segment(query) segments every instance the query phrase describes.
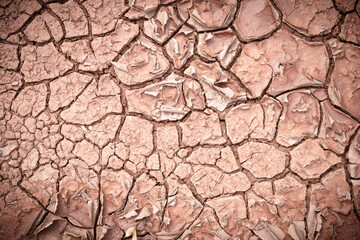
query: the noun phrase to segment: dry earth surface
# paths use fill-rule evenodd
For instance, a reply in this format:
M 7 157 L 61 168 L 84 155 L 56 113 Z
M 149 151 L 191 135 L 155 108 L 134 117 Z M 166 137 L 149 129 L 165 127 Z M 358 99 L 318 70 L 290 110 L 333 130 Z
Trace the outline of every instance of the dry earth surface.
M 53 239 L 216 239 L 273 240 L 360 239 L 360 0 L 354 0 L 179 0 L 0 0 L 0 239 L 48 240 Z

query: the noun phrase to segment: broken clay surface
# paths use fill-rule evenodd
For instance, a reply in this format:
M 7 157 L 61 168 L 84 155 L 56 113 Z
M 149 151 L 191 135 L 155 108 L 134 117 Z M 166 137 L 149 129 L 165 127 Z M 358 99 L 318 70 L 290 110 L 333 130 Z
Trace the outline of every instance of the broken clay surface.
M 0 239 L 146 239 L 281 240 L 360 239 L 360 53 L 360 2 L 355 0 L 242 0 L 85 0 L 2 0 L 0 4 Z

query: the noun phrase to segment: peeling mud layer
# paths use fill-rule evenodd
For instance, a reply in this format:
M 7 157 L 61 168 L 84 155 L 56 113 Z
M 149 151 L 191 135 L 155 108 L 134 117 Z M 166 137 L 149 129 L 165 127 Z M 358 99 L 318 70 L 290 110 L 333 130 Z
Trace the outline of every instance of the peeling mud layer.
M 8 240 L 91 239 L 169 239 L 314 240 L 359 240 L 360 234 L 360 0 L 201 0 L 0 0 L 0 239 Z

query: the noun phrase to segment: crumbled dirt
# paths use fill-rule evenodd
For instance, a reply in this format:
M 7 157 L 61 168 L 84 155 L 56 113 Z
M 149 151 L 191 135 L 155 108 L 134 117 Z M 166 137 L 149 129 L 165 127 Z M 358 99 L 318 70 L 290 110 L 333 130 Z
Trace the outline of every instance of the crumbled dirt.
M 359 240 L 360 233 L 360 0 L 354 0 L 203 0 L 2 0 L 0 4 L 0 239 L 42 240 L 47 239 L 184 239 L 305 240 L 336 239 Z

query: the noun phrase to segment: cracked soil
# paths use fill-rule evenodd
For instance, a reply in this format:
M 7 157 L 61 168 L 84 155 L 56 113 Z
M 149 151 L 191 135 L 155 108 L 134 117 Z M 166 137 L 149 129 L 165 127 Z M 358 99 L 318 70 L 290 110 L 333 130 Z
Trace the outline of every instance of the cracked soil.
M 323 239 L 360 240 L 360 0 L 122 0 L 0 0 L 0 239 L 52 240 L 63 239 L 166 239 L 318 240 Z

